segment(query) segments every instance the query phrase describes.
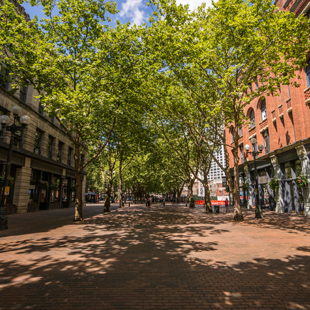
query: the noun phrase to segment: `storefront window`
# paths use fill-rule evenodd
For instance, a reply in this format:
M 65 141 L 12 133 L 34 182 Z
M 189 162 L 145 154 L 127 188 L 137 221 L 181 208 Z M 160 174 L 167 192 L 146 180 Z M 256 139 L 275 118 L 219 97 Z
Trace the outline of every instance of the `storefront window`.
M 55 202 L 59 201 L 59 197 L 60 195 L 59 191 L 60 183 L 60 177 L 58 176 L 54 176 L 52 180 L 52 185 L 50 189 L 51 197 L 50 195 L 51 202 Z
M 28 203 L 33 204 L 37 204 L 39 203 L 38 190 L 38 185 L 37 185 L 40 180 L 41 172 L 33 169 L 31 173 L 31 176 L 29 188 Z

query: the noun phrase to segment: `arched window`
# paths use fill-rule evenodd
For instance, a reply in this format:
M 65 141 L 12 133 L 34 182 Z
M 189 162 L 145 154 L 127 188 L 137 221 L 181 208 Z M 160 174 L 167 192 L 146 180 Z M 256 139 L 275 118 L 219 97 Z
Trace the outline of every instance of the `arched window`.
M 261 102 L 260 106 L 261 112 L 261 119 L 263 122 L 266 118 L 267 119 L 266 103 L 266 101 L 264 98 Z
M 251 109 L 249 114 L 250 122 L 250 128 L 256 127 L 255 126 L 255 114 L 253 109 Z
M 307 84 L 308 88 L 310 85 L 310 58 L 307 63 L 306 69 L 305 69 Z
M 231 126 L 230 131 L 232 139 L 232 142 L 234 142 L 234 137 L 233 130 L 233 126 Z

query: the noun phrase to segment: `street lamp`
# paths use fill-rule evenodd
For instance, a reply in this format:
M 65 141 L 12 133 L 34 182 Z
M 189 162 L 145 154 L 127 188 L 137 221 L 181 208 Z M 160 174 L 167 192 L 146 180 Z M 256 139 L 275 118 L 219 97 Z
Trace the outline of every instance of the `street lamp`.
M 263 217 L 262 213 L 259 199 L 258 182 L 258 175 L 256 163 L 256 158 L 259 156 L 257 155 L 263 152 L 264 146 L 262 145 L 258 145 L 258 149 L 256 152 L 255 148 L 251 153 L 250 149 L 250 145 L 246 144 L 244 147 L 244 148 L 246 151 L 246 157 L 249 153 L 250 154 L 253 156 L 255 173 L 255 180 L 256 186 L 255 184 L 256 194 L 256 198 L 255 196 L 256 203 L 255 201 L 256 207 L 255 214 L 255 218 L 261 218 Z M 257 142 L 256 138 L 252 138 L 251 141 L 251 143 L 255 145 Z
M 9 147 L 8 151 L 6 167 L 5 171 L 4 182 L 1 199 L 0 210 L 0 230 L 7 229 L 8 227 L 8 219 L 5 214 L 6 208 L 5 209 L 6 200 L 6 196 L 9 194 L 8 181 L 11 168 L 12 151 L 13 145 L 13 138 L 17 130 L 23 130 L 30 122 L 30 117 L 26 115 L 19 116 L 21 113 L 21 108 L 17 106 L 13 106 L 12 111 L 14 116 L 14 120 L 13 124 L 9 126 L 10 118 L 6 115 L 0 115 L 0 122 L 3 128 L 10 132 L 11 132 Z M 19 121 L 23 125 L 19 126 L 16 122 Z

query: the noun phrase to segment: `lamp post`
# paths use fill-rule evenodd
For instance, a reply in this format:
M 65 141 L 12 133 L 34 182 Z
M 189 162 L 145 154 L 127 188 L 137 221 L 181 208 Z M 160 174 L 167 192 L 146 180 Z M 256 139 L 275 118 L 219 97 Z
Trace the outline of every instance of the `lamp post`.
M 253 156 L 255 173 L 255 185 L 256 193 L 255 202 L 256 206 L 255 213 L 255 218 L 261 218 L 263 217 L 259 199 L 258 180 L 258 175 L 256 163 L 256 159 L 258 155 L 259 154 L 263 152 L 264 146 L 262 145 L 258 145 L 258 149 L 256 152 L 255 148 L 251 153 L 250 149 L 250 145 L 246 144 L 244 147 L 244 148 L 246 151 L 246 157 L 249 153 L 250 154 Z M 257 142 L 256 138 L 252 138 L 251 141 L 252 144 L 256 144 Z
M 8 219 L 5 214 L 6 208 L 5 206 L 6 202 L 6 196 L 9 195 L 8 181 L 11 168 L 11 164 L 13 144 L 13 140 L 15 133 L 19 130 L 23 130 L 30 122 L 30 117 L 26 115 L 19 116 L 21 112 L 21 108 L 17 106 L 13 106 L 12 111 L 14 117 L 14 121 L 12 125 L 8 125 L 11 119 L 6 115 L 0 115 L 0 122 L 3 128 L 10 132 L 11 132 L 6 166 L 4 180 L 4 184 L 1 197 L 0 212 L 0 230 L 8 229 Z M 18 120 L 22 124 L 21 126 L 16 123 Z M 8 191 L 5 190 L 8 189 Z

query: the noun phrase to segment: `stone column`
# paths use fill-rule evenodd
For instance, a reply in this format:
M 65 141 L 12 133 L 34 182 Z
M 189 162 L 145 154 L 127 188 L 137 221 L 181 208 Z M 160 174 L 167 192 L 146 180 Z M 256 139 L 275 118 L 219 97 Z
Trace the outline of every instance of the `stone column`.
M 57 160 L 58 150 L 58 146 L 59 140 L 56 138 L 54 138 L 53 144 L 53 148 L 52 146 L 53 150 L 52 159 L 56 161 Z
M 42 135 L 41 146 L 40 144 L 41 154 L 42 156 L 47 157 L 48 153 L 48 148 L 47 150 L 48 144 L 48 138 L 49 136 L 47 132 L 43 132 Z
M 302 189 L 303 198 L 304 204 L 304 215 L 306 216 L 310 216 L 310 196 L 309 198 L 310 192 L 310 163 L 308 155 L 304 145 L 302 145 L 297 147 L 296 146 L 296 150 L 299 158 L 301 162 L 302 171 L 302 175 L 306 176 L 306 177 L 308 181 L 308 187 Z
M 26 157 L 25 160 L 25 166 L 17 169 L 16 174 L 15 184 L 14 195 L 13 204 L 17 205 L 17 213 L 25 213 L 27 212 L 28 204 L 28 200 L 29 190 L 31 175 L 31 159 Z
M 248 165 L 246 165 L 244 166 L 245 176 L 245 182 L 249 184 L 249 188 L 247 192 L 247 208 L 250 209 L 252 208 L 253 204 L 254 197 L 253 196 L 254 188 L 253 190 L 253 185 L 251 181 L 251 176 L 250 174 Z
M 280 213 L 284 213 L 284 207 L 283 194 L 282 196 L 283 190 L 283 185 L 281 180 L 282 178 L 282 174 L 281 170 L 280 165 L 278 162 L 278 160 L 277 156 L 273 155 L 271 157 L 270 155 L 271 162 L 274 169 L 274 176 L 279 182 L 279 186 L 278 190 L 275 191 L 276 207 L 275 211 Z

